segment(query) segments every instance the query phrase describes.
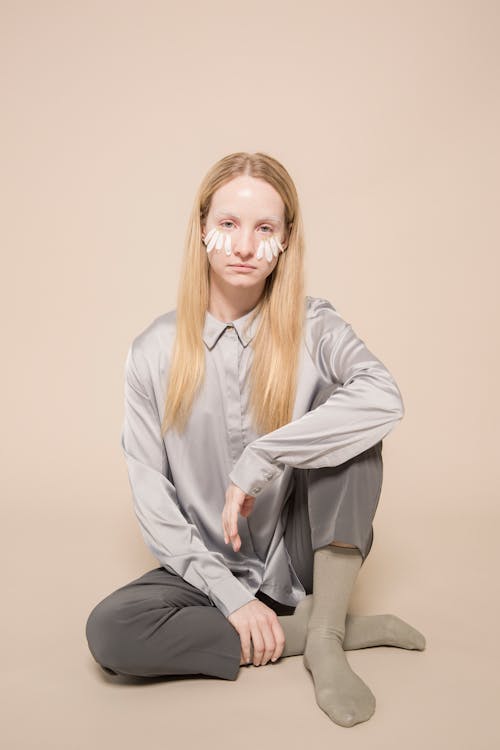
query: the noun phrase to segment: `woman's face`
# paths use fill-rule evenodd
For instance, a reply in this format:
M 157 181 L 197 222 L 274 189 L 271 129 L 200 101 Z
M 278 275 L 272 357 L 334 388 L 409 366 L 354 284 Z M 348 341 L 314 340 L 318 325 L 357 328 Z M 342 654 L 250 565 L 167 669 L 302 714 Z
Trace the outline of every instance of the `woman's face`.
M 234 287 L 249 288 L 256 286 L 264 288 L 264 281 L 278 263 L 281 252 L 274 243 L 267 243 L 274 237 L 280 241 L 285 250 L 288 237 L 284 221 L 284 204 L 278 192 L 266 181 L 248 176 L 238 176 L 222 186 L 213 194 L 205 225 L 201 226 L 203 239 L 213 230 L 210 239 L 214 237 L 216 231 L 220 232 L 218 241 L 207 254 L 212 273 L 217 275 L 219 281 Z M 277 252 L 277 256 L 270 250 L 274 247 Z M 242 263 L 248 268 L 241 268 Z M 230 249 L 230 255 L 225 251 Z

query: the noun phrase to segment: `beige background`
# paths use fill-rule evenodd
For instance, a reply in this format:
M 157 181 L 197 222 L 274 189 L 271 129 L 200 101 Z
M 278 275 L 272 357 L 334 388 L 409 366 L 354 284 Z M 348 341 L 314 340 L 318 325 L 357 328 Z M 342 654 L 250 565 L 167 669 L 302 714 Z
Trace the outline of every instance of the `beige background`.
M 2 128 L 2 442 L 3 552 L 2 663 L 3 747 L 67 750 L 187 747 L 302 747 L 311 741 L 346 748 L 440 748 L 489 750 L 498 747 L 498 574 L 499 488 L 498 330 L 499 74 L 500 2 L 491 2 L 197 2 L 7 2 L 1 2 Z M 406 418 L 384 442 L 385 476 L 371 556 L 359 575 L 350 610 L 357 613 L 395 612 L 418 627 L 429 640 L 425 653 L 378 647 L 349 653 L 348 660 L 377 696 L 377 711 L 370 721 L 350 729 L 333 724 L 315 703 L 312 681 L 299 656 L 268 667 L 242 670 L 236 682 L 191 677 L 124 684 L 104 674 L 92 659 L 83 633 L 87 615 L 99 599 L 157 564 L 144 545 L 133 511 L 120 443 L 124 357 L 130 340 L 157 315 L 174 308 L 184 233 L 195 190 L 211 163 L 235 150 L 263 150 L 280 159 L 296 181 L 304 214 L 308 247 L 307 294 L 327 297 L 394 374 L 405 398 Z

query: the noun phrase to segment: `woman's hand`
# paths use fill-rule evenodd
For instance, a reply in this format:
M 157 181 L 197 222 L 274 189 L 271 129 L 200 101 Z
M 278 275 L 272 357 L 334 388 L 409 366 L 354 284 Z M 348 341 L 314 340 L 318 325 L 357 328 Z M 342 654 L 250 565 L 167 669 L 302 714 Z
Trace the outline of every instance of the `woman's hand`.
M 257 666 L 267 664 L 268 660 L 275 661 L 282 655 L 285 643 L 285 638 L 283 630 L 275 612 L 256 598 L 234 611 L 227 618 L 240 635 L 241 647 L 241 657 L 246 664 L 250 661 L 250 643 L 253 643 L 253 664 Z
M 231 483 L 226 492 L 226 496 L 225 505 L 222 514 L 222 522 L 224 534 L 224 540 L 226 544 L 231 541 L 234 551 L 239 551 L 241 545 L 241 541 L 238 531 L 238 514 L 247 517 L 252 511 L 255 500 L 255 497 L 246 493 L 233 483 Z

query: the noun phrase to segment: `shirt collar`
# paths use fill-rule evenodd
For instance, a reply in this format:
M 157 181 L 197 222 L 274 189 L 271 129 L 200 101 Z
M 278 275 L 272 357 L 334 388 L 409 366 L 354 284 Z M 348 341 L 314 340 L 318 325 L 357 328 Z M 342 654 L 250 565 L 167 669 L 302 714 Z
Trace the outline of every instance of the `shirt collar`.
M 248 326 L 248 330 L 245 330 L 255 307 L 237 319 L 226 322 L 221 321 L 213 316 L 207 309 L 206 313 L 203 334 L 203 339 L 208 348 L 212 349 L 215 345 L 228 326 L 233 326 L 243 346 L 246 347 L 252 339 L 255 333 L 260 317 L 260 312 L 254 321 Z

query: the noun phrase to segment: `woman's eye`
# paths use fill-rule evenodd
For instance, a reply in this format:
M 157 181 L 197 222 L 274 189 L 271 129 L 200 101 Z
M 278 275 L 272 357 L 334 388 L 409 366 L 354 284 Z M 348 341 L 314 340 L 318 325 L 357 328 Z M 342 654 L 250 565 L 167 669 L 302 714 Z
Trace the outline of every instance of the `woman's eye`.
M 225 226 L 228 225 L 234 226 L 234 223 L 230 220 L 226 220 L 221 222 L 221 226 L 224 228 L 228 228 Z M 265 233 L 270 233 L 274 232 L 272 227 L 267 225 L 263 225 L 260 229 L 267 230 Z

